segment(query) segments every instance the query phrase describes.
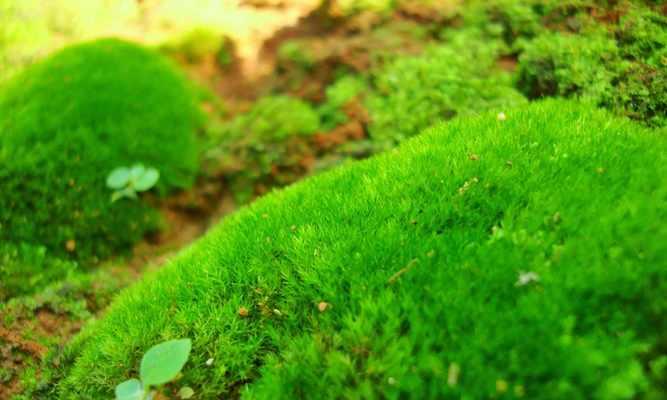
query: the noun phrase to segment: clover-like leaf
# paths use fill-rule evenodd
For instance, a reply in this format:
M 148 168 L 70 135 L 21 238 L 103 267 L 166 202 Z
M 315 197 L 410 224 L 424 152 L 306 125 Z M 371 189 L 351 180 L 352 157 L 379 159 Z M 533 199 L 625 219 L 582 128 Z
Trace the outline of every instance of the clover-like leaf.
M 135 182 L 145 173 L 146 169 L 144 165 L 139 163 L 132 166 L 130 170 L 130 180 L 134 182 Z
M 142 400 L 144 397 L 144 390 L 142 385 L 140 381 L 134 378 L 125 381 L 121 383 L 116 386 L 115 391 L 116 400 Z
M 130 179 L 130 169 L 124 167 L 120 167 L 113 170 L 108 176 L 106 181 L 107 187 L 118 190 L 124 188 L 129 183 Z
M 161 385 L 174 379 L 181 370 L 187 361 L 191 350 L 191 339 L 179 339 L 164 342 L 154 346 L 147 351 L 141 360 L 140 369 L 140 377 L 145 386 Z
M 154 168 L 147 168 L 141 176 L 134 180 L 133 184 L 134 189 L 141 192 L 146 191 L 150 189 L 155 186 L 155 185 L 159 179 L 159 172 Z

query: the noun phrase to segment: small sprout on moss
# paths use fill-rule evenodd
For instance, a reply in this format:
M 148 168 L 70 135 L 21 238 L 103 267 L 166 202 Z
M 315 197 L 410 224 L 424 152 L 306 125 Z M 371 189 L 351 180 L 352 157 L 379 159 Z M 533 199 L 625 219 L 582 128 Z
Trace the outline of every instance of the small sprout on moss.
M 106 181 L 107 187 L 114 190 L 110 201 L 114 202 L 123 198 L 137 199 L 137 193 L 147 191 L 154 187 L 159 179 L 159 172 L 154 168 L 147 168 L 141 164 L 136 164 L 130 168 L 122 167 L 114 169 L 108 176 Z
M 396 384 L 396 379 L 393 377 L 389 377 L 388 380 L 388 384 L 392 386 Z
M 525 272 L 521 271 L 518 278 L 517 283 L 516 281 L 515 286 L 520 287 L 530 285 L 528 284 L 539 282 L 540 278 L 539 275 L 533 272 Z
M 238 315 L 243 318 L 247 317 L 249 314 L 249 310 L 245 307 L 240 307 L 238 310 Z
M 179 390 L 178 394 L 179 398 L 184 399 L 189 399 L 193 397 L 195 392 L 192 388 L 188 386 L 184 386 Z
M 183 367 L 188 360 L 191 349 L 191 339 L 179 339 L 164 342 L 151 347 L 144 355 L 141 361 L 140 368 L 140 380 L 133 378 L 123 382 L 117 385 L 115 390 L 116 400 L 145 400 L 154 398 L 154 392 L 149 389 L 152 387 L 158 387 L 175 379 L 180 373 Z
M 205 365 L 210 367 L 211 366 L 213 365 L 214 359 L 212 358 L 210 358 L 206 360 Z

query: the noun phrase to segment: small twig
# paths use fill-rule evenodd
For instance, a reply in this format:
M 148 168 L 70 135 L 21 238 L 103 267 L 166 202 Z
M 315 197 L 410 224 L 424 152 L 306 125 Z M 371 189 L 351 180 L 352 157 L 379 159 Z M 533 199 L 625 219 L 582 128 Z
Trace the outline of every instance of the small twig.
M 387 284 L 390 285 L 394 284 L 401 276 L 409 271 L 415 267 L 419 260 L 417 259 L 412 259 L 406 266 L 395 273 L 388 279 Z

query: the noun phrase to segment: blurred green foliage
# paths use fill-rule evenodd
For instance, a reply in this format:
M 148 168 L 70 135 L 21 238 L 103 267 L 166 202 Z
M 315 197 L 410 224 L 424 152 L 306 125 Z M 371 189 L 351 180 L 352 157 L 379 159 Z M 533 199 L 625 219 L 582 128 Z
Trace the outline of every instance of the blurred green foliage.
M 303 172 L 298 166 L 305 151 L 307 138 L 320 129 L 320 117 L 314 107 L 305 101 L 289 96 L 280 95 L 265 97 L 256 102 L 250 110 L 239 115 L 222 128 L 220 136 L 212 142 L 216 150 L 215 158 L 219 164 L 216 168 L 224 171 L 240 201 L 245 202 L 251 198 L 259 183 L 268 187 L 276 185 L 281 186 L 295 181 Z
M 338 79 L 332 84 L 326 88 L 325 92 L 326 100 L 319 106 L 318 111 L 320 115 L 322 127 L 323 131 L 329 131 L 347 122 L 349 118 L 344 111 L 344 107 L 351 101 L 359 96 L 367 93 L 369 89 L 368 83 L 361 77 L 353 75 L 344 75 Z
M 518 88 L 529 97 L 555 96 L 587 98 L 602 106 L 609 107 L 618 113 L 638 120 L 652 126 L 664 126 L 667 122 L 667 18 L 647 9 L 634 8 L 622 16 L 619 24 L 610 26 L 608 30 L 600 30 L 576 34 L 561 32 L 546 32 L 524 43 L 523 51 L 520 55 L 517 82 Z
M 314 56 L 304 44 L 298 40 L 287 40 L 278 49 L 277 55 L 278 59 L 278 68 L 286 68 L 295 67 L 304 70 L 310 70 L 315 64 Z
M 11 243 L 1 243 L 0 248 L 0 303 L 13 297 L 31 293 L 37 289 L 44 287 L 53 282 L 66 277 L 79 268 L 75 262 L 51 256 L 45 247 L 21 243 L 17 244 Z
M 512 105 L 520 104 L 526 100 L 512 87 L 511 76 L 498 69 L 496 65 L 499 48 L 498 42 L 483 42 L 467 32 L 460 35 L 452 35 L 449 42 L 430 49 L 420 56 L 401 58 L 376 74 L 373 80 L 375 91 L 367 101 L 371 120 L 369 128 L 370 138 L 383 148 L 392 147 L 404 139 L 418 134 L 425 128 L 458 115 L 474 114 L 491 109 L 501 110 Z
M 203 27 L 199 27 L 188 32 L 159 46 L 160 50 L 166 54 L 183 57 L 188 63 L 200 63 L 207 57 L 212 56 L 217 64 L 223 68 L 230 65 L 234 60 L 234 49 L 231 40 L 225 36 L 219 33 Z
M 519 59 L 518 82 L 518 88 L 530 98 L 536 98 L 544 96 L 579 96 L 598 100 L 612 88 L 612 81 L 623 65 L 616 42 L 604 35 L 587 36 L 566 34 L 558 32 L 549 32 L 539 36 L 527 44 Z

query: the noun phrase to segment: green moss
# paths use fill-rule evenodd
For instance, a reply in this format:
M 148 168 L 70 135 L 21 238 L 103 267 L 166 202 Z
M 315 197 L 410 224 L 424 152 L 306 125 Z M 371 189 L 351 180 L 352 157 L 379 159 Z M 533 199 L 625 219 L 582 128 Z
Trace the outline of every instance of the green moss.
M 371 120 L 369 131 L 371 138 L 383 147 L 391 147 L 405 138 L 416 135 L 424 129 L 441 121 L 457 116 L 477 113 L 492 109 L 499 110 L 525 101 L 522 95 L 513 89 L 510 75 L 499 70 L 496 65 L 499 47 L 497 42 L 483 42 L 471 35 L 451 35 L 449 43 L 431 49 L 419 56 L 401 58 L 376 75 L 375 81 L 376 93 L 369 97 L 368 104 Z
M 640 121 L 650 126 L 658 127 L 667 126 L 667 66 L 659 67 L 641 63 L 635 63 L 630 65 L 616 81 L 614 90 L 608 93 L 601 101 L 602 105 L 614 110 L 618 113 Z
M 265 97 L 261 99 L 246 113 L 236 118 L 230 126 L 229 136 L 236 138 L 260 138 L 270 141 L 274 140 L 278 141 L 293 136 L 310 135 L 319 129 L 319 119 L 317 114 L 309 104 L 301 100 L 288 96 L 280 95 Z
M 612 81 L 616 75 L 621 61 L 618 48 L 613 40 L 603 35 L 587 36 L 550 32 L 539 36 L 528 44 L 519 59 L 518 82 L 518 88 L 530 98 L 536 98 L 544 96 L 577 96 L 590 98 L 596 101 L 612 89 Z
M 159 223 L 157 213 L 144 201 L 110 202 L 110 191 L 105 185 L 106 176 L 117 167 L 141 163 L 158 169 L 161 175 L 158 187 L 159 192 L 191 186 L 198 167 L 195 131 L 199 123 L 199 110 L 188 85 L 169 63 L 153 52 L 119 40 L 102 40 L 67 48 L 30 68 L 7 84 L 0 93 L 0 195 L 0 240 L 45 247 L 56 256 L 71 256 L 87 262 L 97 260 L 126 249 Z
M 667 121 L 665 117 L 667 106 L 667 47 L 667 19 L 646 9 L 633 9 L 624 16 L 619 25 L 610 28 L 613 35 L 602 31 L 578 35 L 555 32 L 545 33 L 526 43 L 520 56 L 517 83 L 518 88 L 529 97 L 555 96 L 587 98 L 618 113 L 638 120 L 650 126 L 663 126 Z
M 78 268 L 76 263 L 50 256 L 45 247 L 22 244 L 18 245 L 10 244 L 0 244 L 0 302 L 12 297 L 30 293 L 37 288 L 44 287 L 49 283 L 62 278 Z
M 641 9 L 633 9 L 628 13 L 623 16 L 615 34 L 624 57 L 633 60 L 642 62 L 658 68 L 667 68 L 667 17 L 652 11 L 639 8 Z
M 223 128 L 220 137 L 213 140 L 211 156 L 217 169 L 222 169 L 237 195 L 239 201 L 243 202 L 249 200 L 253 195 L 257 185 L 269 187 L 285 185 L 293 182 L 303 175 L 293 169 L 298 167 L 306 147 L 305 140 L 320 129 L 320 118 L 315 108 L 308 103 L 293 97 L 281 95 L 263 97 L 249 111 L 238 116 Z
M 542 24 L 540 11 L 535 3 L 544 2 L 544 0 L 519 1 L 515 0 L 472 0 L 465 7 L 461 7 L 460 12 L 462 20 L 462 29 L 478 30 L 479 36 L 491 39 L 502 39 L 505 46 L 501 51 L 506 52 L 519 46 L 521 40 L 534 37 L 545 30 Z M 445 27 L 445 33 L 450 30 L 459 28 Z
M 287 40 L 279 48 L 277 53 L 279 65 L 283 68 L 288 68 L 292 65 L 303 70 L 309 70 L 315 66 L 315 57 L 307 46 L 299 40 Z
M 348 117 L 344 111 L 344 106 L 357 97 L 368 92 L 369 88 L 367 83 L 360 77 L 353 75 L 345 75 L 338 79 L 331 85 L 326 88 L 326 101 L 318 108 L 323 130 L 327 131 L 331 130 L 348 121 Z
M 498 120 L 495 113 L 453 120 L 381 156 L 332 171 L 263 198 L 229 218 L 167 266 L 121 295 L 100 322 L 90 327 L 73 345 L 76 361 L 58 387 L 60 398 L 108 398 L 115 384 L 132 375 L 144 350 L 167 338 L 190 337 L 195 347 L 178 386 L 191 385 L 202 399 L 239 396 L 245 398 L 446 398 L 613 399 L 665 397 L 664 375 L 660 375 L 667 329 L 667 264 L 667 233 L 666 138 L 586 105 L 554 100 L 532 104 L 524 110 L 506 110 L 507 120 Z M 239 315 L 240 306 L 250 311 L 246 318 Z

